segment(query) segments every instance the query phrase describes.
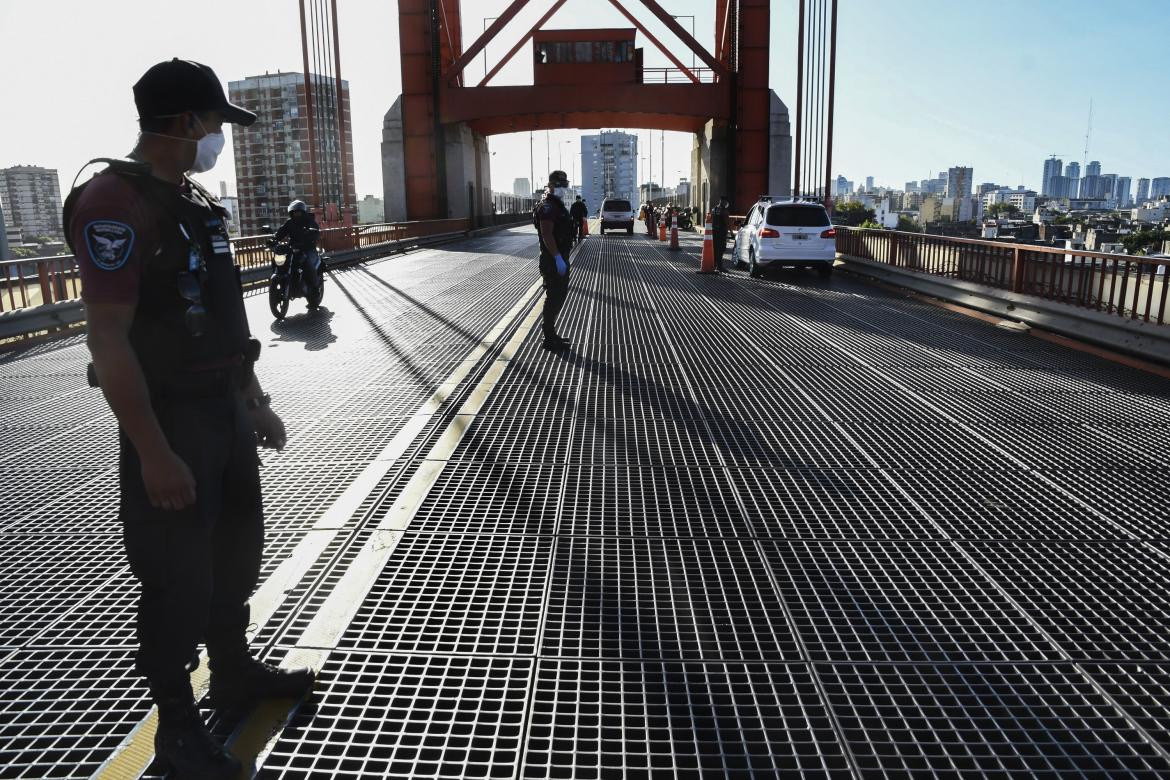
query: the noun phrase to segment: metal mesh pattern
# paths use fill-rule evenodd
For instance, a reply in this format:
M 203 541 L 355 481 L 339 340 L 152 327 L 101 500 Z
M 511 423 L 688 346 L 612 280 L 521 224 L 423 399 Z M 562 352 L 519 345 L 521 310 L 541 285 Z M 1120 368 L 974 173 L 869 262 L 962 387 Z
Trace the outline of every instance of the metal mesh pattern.
M 538 667 L 527 746 L 521 775 L 526 778 L 691 777 L 762 778 L 778 777 L 847 778 L 852 776 L 824 705 L 819 701 L 812 677 L 805 665 L 544 660 Z
M 924 662 L 1061 660 L 1061 654 L 1020 611 L 1005 602 L 993 583 L 949 543 L 920 543 L 804 542 L 766 542 L 763 547 L 767 559 L 776 572 L 780 588 L 812 661 L 855 661 Z
M 1111 777 L 1158 778 L 1170 771 L 1170 763 L 1086 679 L 1070 666 L 1022 665 L 989 666 L 846 666 L 818 667 L 818 674 L 863 775 L 878 777 L 968 776 L 973 777 Z
M 325 683 L 312 721 L 288 728 L 267 759 L 259 777 L 315 779 L 325 777 L 433 778 L 513 778 L 522 743 L 522 727 L 532 668 L 531 660 L 387 655 L 333 653 L 320 674 Z
M 734 541 L 579 538 L 560 539 L 553 571 L 544 644 L 545 654 L 586 658 L 782 660 L 798 659 L 800 655 L 782 604 L 770 582 L 766 564 L 754 544 Z
M 550 539 L 538 537 L 410 534 L 399 544 L 341 640 L 340 647 L 367 650 L 457 653 L 532 654 L 535 648 L 539 617 L 552 546 Z

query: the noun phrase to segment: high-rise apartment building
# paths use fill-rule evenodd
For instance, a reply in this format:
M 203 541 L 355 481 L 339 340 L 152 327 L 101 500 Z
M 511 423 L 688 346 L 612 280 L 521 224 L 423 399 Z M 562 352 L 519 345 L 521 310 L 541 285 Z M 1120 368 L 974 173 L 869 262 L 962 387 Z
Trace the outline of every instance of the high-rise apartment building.
M 1103 177 L 1098 174 L 1086 174 L 1081 180 L 1079 195 L 1081 199 L 1102 199 L 1104 196 L 1104 184 Z
M 1054 180 L 1062 175 L 1063 167 L 1063 163 L 1060 159 L 1053 157 L 1045 160 L 1043 168 L 1041 195 L 1057 197 L 1055 190 L 1056 184 Z
M 1086 165 L 1085 175 L 1100 176 L 1102 170 L 1100 161 L 1091 161 Z
M 865 182 L 866 192 L 872 192 L 874 189 L 874 176 L 867 176 Z
M 513 184 L 513 195 L 526 198 L 533 196 L 533 190 L 529 180 L 526 176 L 522 178 L 515 178 Z
M 1065 166 L 1064 175 L 1066 180 L 1066 185 L 1064 197 L 1072 198 L 1077 196 L 1080 190 L 1081 168 L 1080 164 L 1076 162 L 1070 162 Z
M 3 201 L 0 201 L 0 261 L 4 261 L 10 259 L 10 255 L 9 246 L 7 238 L 7 232 L 4 215 Z
M 1150 193 L 1149 197 L 1154 200 L 1170 196 L 1170 177 L 1158 177 L 1151 180 Z
M 1105 174 L 1100 177 L 1101 183 L 1101 197 L 1107 200 L 1112 201 L 1116 199 L 1116 188 L 1118 176 L 1115 172 L 1109 174 Z
M 607 131 L 594 135 L 581 136 L 581 161 L 582 181 L 580 187 L 582 196 L 591 211 L 600 208 L 602 200 L 608 197 L 629 199 L 636 208 L 639 192 L 637 181 L 637 163 L 638 157 L 637 136 L 618 131 Z
M 953 167 L 948 169 L 945 195 L 950 198 L 963 197 L 968 197 L 972 196 L 973 178 L 973 167 Z
M 1146 178 L 1139 178 L 1137 184 L 1136 197 L 1136 201 L 1139 206 L 1144 203 L 1149 199 L 1150 191 L 1150 179 Z
M 1119 176 L 1116 180 L 1116 184 L 1114 190 L 1114 199 L 1119 207 L 1124 208 L 1130 206 L 1132 202 L 1131 195 L 1131 189 L 1132 181 L 1131 177 Z
M 345 131 L 345 192 L 342 191 L 342 156 L 339 141 L 339 111 L 335 101 L 315 99 L 313 109 L 315 143 L 318 151 L 317 170 L 318 191 L 314 197 L 310 157 L 308 111 L 304 75 L 299 73 L 275 73 L 229 82 L 230 101 L 258 114 L 258 120 L 250 127 L 232 126 L 233 146 L 240 211 L 238 218 L 243 235 L 257 234 L 264 223 L 276 227 L 284 221 L 288 203 L 296 199 L 304 200 L 314 211 L 320 222 L 355 214 L 357 200 L 353 172 L 352 134 L 348 81 L 341 85 L 343 110 L 340 114 L 340 122 Z M 312 73 L 311 77 L 318 85 L 313 94 L 335 96 L 334 81 Z
M 61 223 L 62 211 L 62 202 L 57 170 L 35 166 L 16 166 L 0 170 L 0 199 L 3 203 L 5 226 L 19 232 L 24 242 L 30 242 L 39 237 L 45 237 L 58 241 L 65 239 Z

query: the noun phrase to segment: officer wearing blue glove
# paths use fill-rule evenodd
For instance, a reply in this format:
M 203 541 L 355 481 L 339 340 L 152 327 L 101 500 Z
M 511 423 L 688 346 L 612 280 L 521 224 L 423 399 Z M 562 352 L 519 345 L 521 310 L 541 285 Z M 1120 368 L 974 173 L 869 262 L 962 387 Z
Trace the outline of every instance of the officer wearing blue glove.
M 557 334 L 555 323 L 567 297 L 569 287 L 570 267 L 568 259 L 576 233 L 576 226 L 564 202 L 569 182 L 566 172 L 557 170 L 551 172 L 544 197 L 534 210 L 534 223 L 538 232 L 540 247 L 540 259 L 539 268 L 543 279 L 546 297 L 544 302 L 542 327 L 544 335 L 543 348 L 551 350 L 560 350 L 569 346 L 569 341 Z

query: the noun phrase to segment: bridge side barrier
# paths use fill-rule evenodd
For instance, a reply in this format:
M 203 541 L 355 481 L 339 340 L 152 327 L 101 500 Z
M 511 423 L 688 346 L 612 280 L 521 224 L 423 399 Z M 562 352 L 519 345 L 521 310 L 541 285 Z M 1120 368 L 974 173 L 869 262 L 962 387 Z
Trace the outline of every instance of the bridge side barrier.
M 19 259 L 0 262 L 0 349 L 15 344 L 5 343 L 84 322 L 84 312 L 80 300 L 80 282 L 74 255 Z M 342 266 L 379 256 L 404 251 L 412 247 L 432 245 L 477 235 L 507 227 L 530 224 L 530 215 L 494 215 L 488 226 L 473 228 L 470 219 L 452 219 L 350 226 L 323 229 L 319 247 L 330 256 L 330 266 Z M 230 241 L 246 287 L 267 279 L 272 255 L 266 247 L 267 235 L 242 237 Z
M 1162 362 L 1170 362 L 1170 311 L 1168 305 L 1167 267 L 1163 259 L 871 229 L 838 227 L 837 250 L 847 269 L 869 277 L 1111 348 Z

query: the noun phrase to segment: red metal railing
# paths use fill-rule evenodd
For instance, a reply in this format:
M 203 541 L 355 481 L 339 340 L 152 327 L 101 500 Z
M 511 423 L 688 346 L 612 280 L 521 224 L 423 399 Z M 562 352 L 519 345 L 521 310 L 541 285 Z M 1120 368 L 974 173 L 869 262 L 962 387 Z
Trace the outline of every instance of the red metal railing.
M 0 262 L 0 312 L 32 308 L 41 305 L 79 299 L 81 290 L 75 261 L 72 255 L 11 260 Z M 473 227 L 469 219 L 448 219 L 395 223 L 384 223 L 322 229 L 318 245 L 323 252 L 342 252 L 404 240 L 465 231 Z M 268 234 L 231 239 L 235 261 L 244 269 L 267 266 L 273 257 L 267 246 Z M 499 225 L 522 219 L 527 215 L 496 215 L 489 220 Z
M 1128 318 L 1164 325 L 1170 318 L 1167 308 L 1167 267 L 1164 259 L 980 240 L 966 239 L 884 230 L 838 227 L 837 249 L 841 254 L 882 263 L 920 273 L 966 281 Z

